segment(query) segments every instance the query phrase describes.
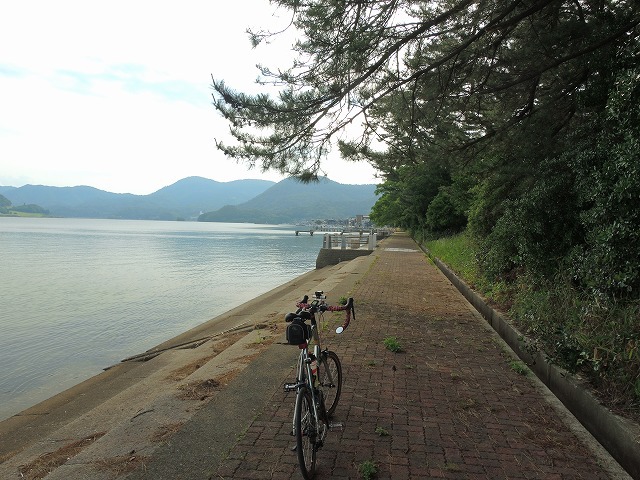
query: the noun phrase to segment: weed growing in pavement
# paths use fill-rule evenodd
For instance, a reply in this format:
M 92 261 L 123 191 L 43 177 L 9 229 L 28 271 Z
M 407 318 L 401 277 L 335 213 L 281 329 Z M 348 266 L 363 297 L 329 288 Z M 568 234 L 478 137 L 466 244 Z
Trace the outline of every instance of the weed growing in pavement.
M 380 436 L 389 436 L 389 434 L 388 430 L 384 429 L 383 427 L 377 426 L 375 429 L 375 433 L 379 435 Z
M 399 342 L 396 337 L 386 337 L 383 342 L 386 348 L 392 352 L 397 353 L 401 351 L 401 346 Z
M 374 477 L 377 472 L 377 467 L 374 461 L 368 460 L 361 463 L 358 468 L 359 472 L 364 480 L 370 480 Z
M 521 362 L 516 360 L 512 360 L 509 364 L 510 368 L 515 372 L 521 375 L 527 375 L 528 373 L 528 368 Z

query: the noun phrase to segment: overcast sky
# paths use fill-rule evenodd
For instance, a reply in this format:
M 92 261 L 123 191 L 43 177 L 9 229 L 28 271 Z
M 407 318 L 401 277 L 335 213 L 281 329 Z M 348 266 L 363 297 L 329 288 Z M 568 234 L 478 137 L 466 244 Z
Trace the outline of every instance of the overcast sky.
M 211 105 L 211 75 L 240 90 L 255 89 L 253 83 L 258 74 L 255 64 L 288 66 L 290 41 L 252 50 L 245 30 L 249 27 L 285 24 L 288 18 L 284 12 L 276 12 L 267 0 L 185 0 L 181 1 L 113 0 L 100 2 L 83 0 L 17 0 L 4 2 L 0 7 L 0 185 L 19 187 L 26 184 L 63 186 L 88 185 L 112 192 L 148 194 L 188 176 L 200 176 L 219 181 L 250 178 L 282 179 L 281 175 L 251 170 L 226 158 L 215 147 L 213 138 L 223 138 L 229 128 Z M 342 183 L 378 183 L 372 168 L 366 163 L 346 163 L 337 159 L 337 153 L 325 166 L 329 178 Z

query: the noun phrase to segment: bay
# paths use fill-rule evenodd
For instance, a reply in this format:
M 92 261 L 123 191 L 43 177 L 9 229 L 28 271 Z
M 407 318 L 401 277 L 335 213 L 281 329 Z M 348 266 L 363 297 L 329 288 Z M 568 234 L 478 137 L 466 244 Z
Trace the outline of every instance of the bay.
M 296 235 L 294 226 L 189 222 L 40 218 L 0 218 L 0 419 L 6 418 L 88 378 L 128 356 L 140 353 L 315 268 L 315 261 L 322 244 L 322 235 Z

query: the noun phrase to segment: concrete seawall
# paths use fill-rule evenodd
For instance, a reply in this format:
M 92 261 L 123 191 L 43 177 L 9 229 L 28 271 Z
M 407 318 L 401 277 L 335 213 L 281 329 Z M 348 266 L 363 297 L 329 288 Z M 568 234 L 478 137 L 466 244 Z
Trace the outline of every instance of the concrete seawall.
M 321 248 L 316 261 L 316 269 L 320 269 L 332 265 L 336 265 L 341 262 L 345 261 L 349 261 L 362 256 L 370 255 L 373 250 L 353 249 L 333 249 Z

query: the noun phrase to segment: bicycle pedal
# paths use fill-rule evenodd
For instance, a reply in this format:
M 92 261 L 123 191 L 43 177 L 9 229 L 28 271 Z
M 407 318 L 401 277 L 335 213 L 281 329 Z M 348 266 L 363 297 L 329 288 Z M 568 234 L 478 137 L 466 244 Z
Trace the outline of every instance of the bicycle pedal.
M 329 424 L 329 428 L 332 429 L 336 429 L 340 431 L 342 431 L 344 430 L 344 426 L 342 423 L 338 422 L 332 422 Z
M 284 391 L 287 392 L 291 392 L 296 390 L 297 386 L 297 384 L 293 383 L 287 383 L 285 384 L 284 385 Z

